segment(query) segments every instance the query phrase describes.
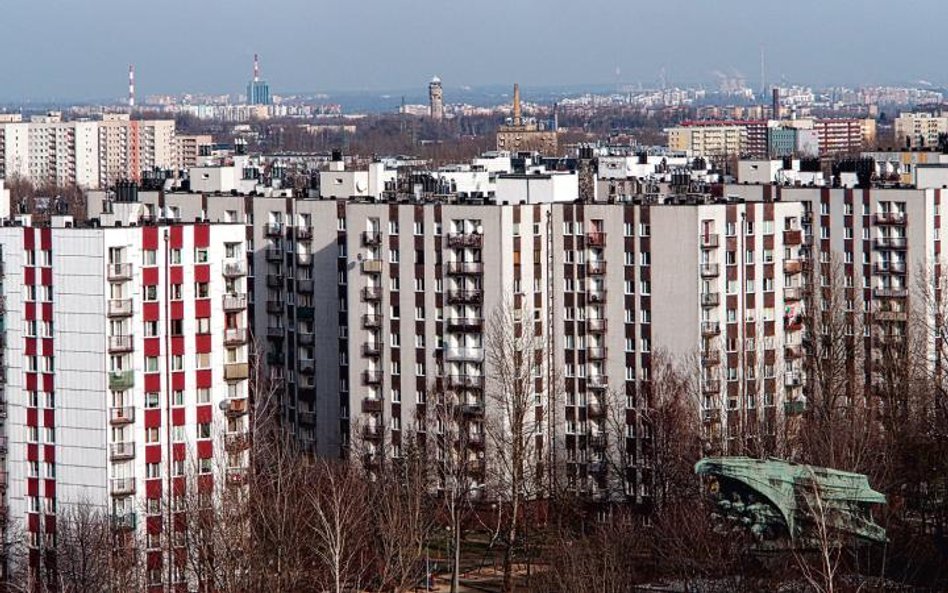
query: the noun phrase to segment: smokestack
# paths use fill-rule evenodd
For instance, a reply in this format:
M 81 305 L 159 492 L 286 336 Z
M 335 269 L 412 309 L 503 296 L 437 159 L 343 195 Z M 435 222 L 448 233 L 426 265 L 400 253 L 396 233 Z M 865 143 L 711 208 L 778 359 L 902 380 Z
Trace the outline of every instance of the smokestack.
M 258 56 L 255 52 L 254 56 L 253 69 L 253 78 L 254 82 L 259 82 L 259 61 Z
M 135 80 L 134 65 L 129 65 L 129 77 L 128 100 L 128 104 L 130 109 L 134 109 L 135 105 Z
M 772 91 L 772 109 L 773 119 L 781 119 L 780 90 L 778 87 L 774 87 Z
M 513 123 L 516 127 L 522 125 L 520 95 L 519 84 L 515 83 L 514 87 L 513 106 Z

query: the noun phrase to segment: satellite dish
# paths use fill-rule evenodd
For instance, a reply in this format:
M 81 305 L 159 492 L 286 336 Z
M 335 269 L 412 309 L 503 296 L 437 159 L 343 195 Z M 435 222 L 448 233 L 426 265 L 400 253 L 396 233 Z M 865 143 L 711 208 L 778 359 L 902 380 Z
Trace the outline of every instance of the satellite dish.
M 355 184 L 355 188 L 357 192 L 362 192 L 366 191 L 366 186 L 364 181 L 360 180 L 357 180 Z

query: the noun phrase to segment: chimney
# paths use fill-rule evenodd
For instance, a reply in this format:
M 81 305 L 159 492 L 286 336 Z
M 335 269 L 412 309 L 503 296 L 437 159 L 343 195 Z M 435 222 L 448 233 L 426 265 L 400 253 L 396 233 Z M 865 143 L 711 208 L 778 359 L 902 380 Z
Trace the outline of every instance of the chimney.
M 135 82 L 134 65 L 129 65 L 129 75 L 128 102 L 130 110 L 135 108 Z
M 258 54 L 254 53 L 253 72 L 253 81 L 258 83 L 259 79 L 259 63 Z
M 772 113 L 773 119 L 781 119 L 780 90 L 777 86 L 772 89 Z
M 521 110 L 520 95 L 519 84 L 515 83 L 514 87 L 513 106 L 513 125 L 518 126 L 522 125 Z

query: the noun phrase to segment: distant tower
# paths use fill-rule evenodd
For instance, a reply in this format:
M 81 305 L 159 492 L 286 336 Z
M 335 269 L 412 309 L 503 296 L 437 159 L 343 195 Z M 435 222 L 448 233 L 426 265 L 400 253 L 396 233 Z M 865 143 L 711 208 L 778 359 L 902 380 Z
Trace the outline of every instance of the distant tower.
M 513 102 L 513 126 L 522 126 L 520 93 L 519 84 L 515 83 L 514 87 Z
M 781 116 L 780 89 L 775 86 L 772 91 L 772 115 L 773 119 L 779 120 Z
M 135 78 L 134 65 L 129 65 L 128 86 L 128 105 L 130 110 L 133 110 L 135 107 Z
M 428 88 L 429 92 L 429 114 L 432 119 L 439 121 L 443 119 L 444 115 L 443 88 L 439 77 L 435 76 L 431 81 Z
M 260 78 L 259 58 L 257 54 L 254 54 L 253 69 L 253 78 L 247 86 L 247 103 L 250 105 L 271 105 L 271 100 L 268 83 Z

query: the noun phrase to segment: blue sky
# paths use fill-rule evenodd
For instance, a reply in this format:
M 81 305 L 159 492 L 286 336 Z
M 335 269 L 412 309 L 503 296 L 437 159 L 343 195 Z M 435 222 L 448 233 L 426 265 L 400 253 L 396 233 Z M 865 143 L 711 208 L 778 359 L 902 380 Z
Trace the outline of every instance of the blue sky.
M 401 89 L 421 87 L 436 73 L 450 86 L 520 83 L 538 86 L 614 82 L 619 67 L 621 82 L 654 84 L 663 66 L 670 82 L 714 82 L 712 71 L 742 71 L 755 88 L 759 83 L 759 50 L 766 47 L 768 78 L 821 84 L 910 82 L 921 78 L 944 84 L 942 44 L 935 28 L 924 34 L 909 30 L 917 24 L 945 22 L 948 5 L 944 0 L 911 0 L 899 3 L 866 0 L 482 0 L 475 2 L 448 0 L 3 0 L 3 29 L 0 46 L 4 67 L 0 82 L 0 100 L 120 97 L 125 94 L 127 64 L 136 64 L 139 95 L 167 92 L 241 92 L 250 75 L 252 54 L 261 54 L 263 72 L 274 92 Z

